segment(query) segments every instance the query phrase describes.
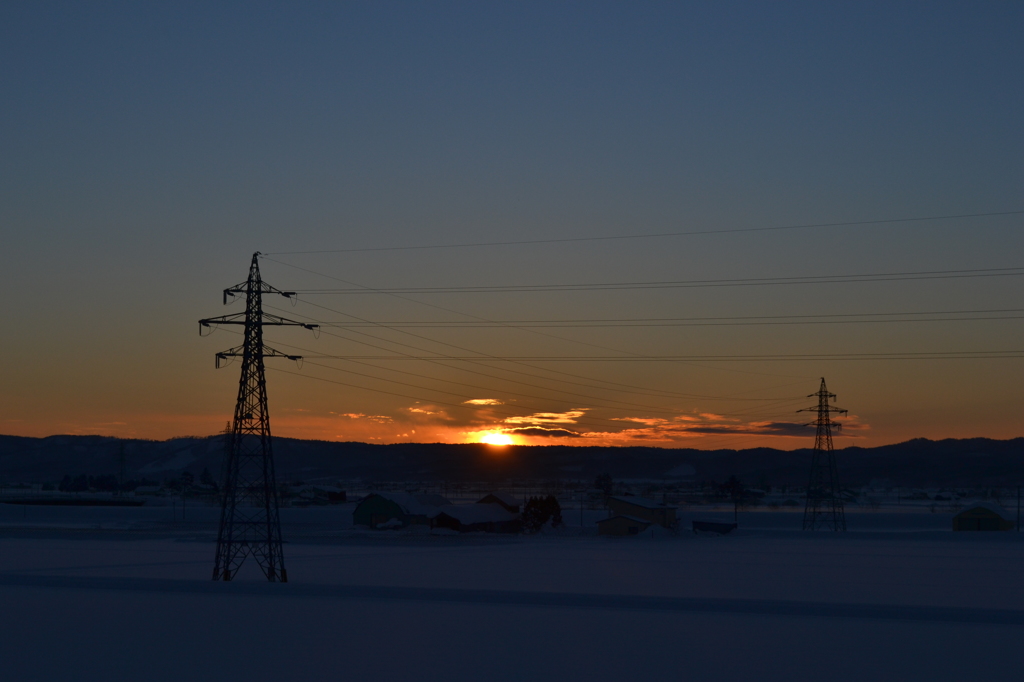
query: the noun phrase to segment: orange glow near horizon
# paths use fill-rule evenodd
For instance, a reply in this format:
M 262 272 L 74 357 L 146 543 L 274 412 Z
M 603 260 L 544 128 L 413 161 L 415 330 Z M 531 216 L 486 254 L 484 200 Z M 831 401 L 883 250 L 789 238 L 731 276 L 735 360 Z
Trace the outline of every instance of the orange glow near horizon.
M 808 435 L 778 434 L 758 431 L 767 422 L 717 421 L 717 415 L 670 420 L 659 418 L 636 418 L 621 421 L 627 428 L 600 432 L 577 429 L 580 437 L 540 436 L 528 429 L 526 435 L 490 418 L 466 425 L 454 421 L 395 410 L 390 414 L 378 409 L 337 413 L 282 407 L 272 417 L 274 435 L 283 438 L 380 444 L 403 443 L 478 443 L 490 445 L 493 455 L 502 455 L 509 446 L 571 446 L 689 448 L 702 450 L 764 448 L 787 450 L 807 448 L 813 444 L 813 429 Z M 162 441 L 186 436 L 201 437 L 220 434 L 231 413 L 217 412 L 163 412 L 108 408 L 79 412 L 63 407 L 59 410 L 35 415 L 10 409 L 0 421 L 0 435 L 41 438 L 58 435 L 113 437 Z M 853 415 L 843 419 L 843 431 L 834 434 L 837 449 L 851 446 L 870 447 L 899 443 L 919 437 L 937 440 L 948 438 L 979 438 L 1009 439 L 1021 436 L 1019 424 L 1007 422 L 998 428 L 949 419 L 942 430 L 919 423 L 907 424 L 880 419 L 875 425 Z M 720 433 L 703 433 L 679 427 L 703 424 L 720 427 Z
M 504 446 L 511 445 L 515 443 L 514 439 L 510 435 L 499 432 L 492 432 L 484 434 L 480 439 L 479 442 L 495 446 Z

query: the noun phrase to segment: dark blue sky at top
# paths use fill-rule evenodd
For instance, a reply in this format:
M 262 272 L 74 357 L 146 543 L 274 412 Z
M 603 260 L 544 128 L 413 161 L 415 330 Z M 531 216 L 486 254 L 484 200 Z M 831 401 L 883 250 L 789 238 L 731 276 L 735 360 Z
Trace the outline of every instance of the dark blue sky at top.
M 43 356 L 59 348 L 60 341 L 33 329 L 55 315 L 71 321 L 101 368 L 126 354 L 144 368 L 148 351 L 191 348 L 174 362 L 185 364 L 213 349 L 193 343 L 194 318 L 218 312 L 217 291 L 243 277 L 249 253 L 274 251 L 660 232 L 1023 209 L 1024 147 L 1019 125 L 1024 109 L 1024 7 L 1018 3 L 77 3 L 9 2 L 0 7 L 0 225 L 4 238 L 0 278 L 23 331 L 5 333 L 4 343 Z M 383 286 L 679 278 L 679 267 L 696 276 L 742 276 L 1017 265 L 1019 219 L 808 235 L 528 251 L 291 261 Z M 268 278 L 288 288 L 295 273 L 268 265 Z M 839 304 L 821 296 L 819 310 Z
M 137 201 L 161 204 L 184 198 L 260 215 L 274 202 L 285 215 L 316 227 L 328 202 L 388 204 L 384 211 L 439 211 L 452 195 L 481 212 L 534 214 L 570 197 L 690 195 L 731 202 L 741 189 L 766 205 L 768 221 L 795 212 L 786 205 L 802 195 L 825 218 L 973 208 L 1002 204 L 1016 178 L 1022 93 L 1021 6 L 1011 3 L 965 6 L 961 3 L 653 4 L 474 3 L 170 4 L 32 3 L 6 8 L 3 22 L 5 182 L 28 196 L 134 190 Z M 318 230 L 296 246 L 322 245 Z M 395 225 L 394 238 L 405 239 L 410 231 Z M 837 202 L 826 216 L 818 202 Z M 305 200 L 307 216 L 293 213 Z

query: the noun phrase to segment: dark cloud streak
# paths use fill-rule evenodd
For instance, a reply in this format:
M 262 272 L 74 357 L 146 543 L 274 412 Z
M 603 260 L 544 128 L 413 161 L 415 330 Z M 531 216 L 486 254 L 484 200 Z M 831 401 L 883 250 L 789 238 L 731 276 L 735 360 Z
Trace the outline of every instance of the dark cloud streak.
M 504 433 L 515 435 L 538 437 L 575 438 L 582 438 L 582 434 L 566 429 L 558 428 L 552 429 L 536 426 L 505 430 Z

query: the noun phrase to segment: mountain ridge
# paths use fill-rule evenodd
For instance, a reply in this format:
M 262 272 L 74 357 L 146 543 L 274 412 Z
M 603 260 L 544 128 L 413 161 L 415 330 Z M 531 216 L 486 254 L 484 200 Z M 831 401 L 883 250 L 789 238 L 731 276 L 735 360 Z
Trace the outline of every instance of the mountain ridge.
M 275 462 L 280 480 L 447 481 L 566 480 L 589 481 L 606 472 L 618 480 L 639 479 L 670 482 L 722 481 L 734 474 L 749 485 L 805 485 L 811 449 L 785 450 L 766 448 L 704 450 L 675 448 L 543 445 L 494 447 L 481 444 L 376 444 L 279 438 L 274 438 Z M 128 477 L 164 480 L 188 471 L 197 477 L 204 468 L 218 476 L 223 456 L 223 436 L 185 437 L 156 441 L 99 436 L 58 435 L 41 438 L 0 435 L 0 482 L 48 483 L 67 475 L 116 475 L 120 448 L 124 445 Z M 836 451 L 841 480 L 845 486 L 915 486 L 924 487 L 1015 486 L 1024 483 L 1024 438 L 1001 440 L 982 438 L 932 440 L 919 437 L 902 443 L 872 447 L 851 446 Z

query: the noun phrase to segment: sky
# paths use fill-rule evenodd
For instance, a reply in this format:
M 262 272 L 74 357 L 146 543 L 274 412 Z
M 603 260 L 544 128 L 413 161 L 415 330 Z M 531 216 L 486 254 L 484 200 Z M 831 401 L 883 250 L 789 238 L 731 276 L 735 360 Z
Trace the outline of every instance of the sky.
M 214 353 L 239 344 L 236 327 L 200 337 L 197 320 L 242 310 L 221 304 L 221 290 L 244 280 L 254 251 L 266 282 L 298 294 L 297 303 L 267 297 L 267 311 L 322 326 L 321 331 L 268 327 L 266 343 L 305 361 L 266 360 L 273 432 L 281 436 L 374 442 L 473 442 L 486 439 L 538 444 L 799 448 L 814 443 L 808 408 L 823 376 L 847 414 L 835 444 L 872 446 L 918 437 L 1021 437 L 1024 208 L 1024 41 L 1024 6 L 1010 2 L 422 3 L 5 3 L 0 6 L 0 313 L 0 434 L 98 434 L 157 439 L 217 433 L 231 416 L 238 387 L 238 364 L 215 370 Z

